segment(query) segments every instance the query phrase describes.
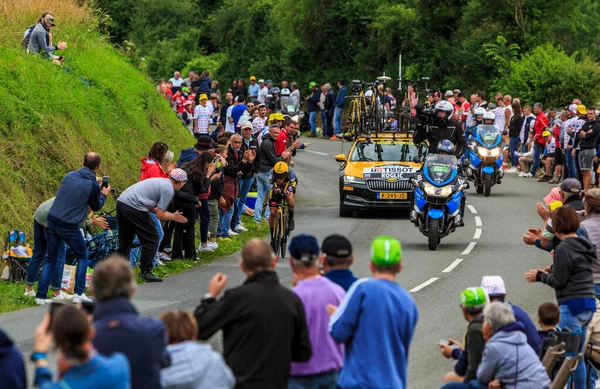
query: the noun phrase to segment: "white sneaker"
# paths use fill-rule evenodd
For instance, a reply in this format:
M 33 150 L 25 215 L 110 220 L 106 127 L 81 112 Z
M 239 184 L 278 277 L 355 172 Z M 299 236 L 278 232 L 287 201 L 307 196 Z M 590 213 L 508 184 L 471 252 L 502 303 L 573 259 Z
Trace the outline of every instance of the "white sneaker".
M 198 247 L 198 251 L 201 252 L 210 252 L 215 250 L 216 248 L 213 247 L 207 244 L 206 246 L 199 245 Z
M 35 303 L 36 301 L 36 305 L 45 305 L 49 303 L 50 303 L 51 300 L 45 299 L 36 298 Z
M 73 294 L 69 294 L 61 290 L 59 294 L 59 295 L 53 297 L 52 300 L 63 301 L 68 301 L 73 300 L 74 296 Z
M 534 177 L 533 176 L 533 174 L 529 173 L 525 173 L 523 176 L 523 177 L 528 178 Z
M 512 167 L 509 169 L 505 170 L 505 173 L 517 173 L 517 169 L 516 167 Z
M 32 290 L 33 291 L 25 291 L 24 294 L 25 297 L 34 297 L 36 296 L 36 292 Z
M 87 296 L 86 296 L 85 292 L 80 295 L 75 294 L 72 299 L 73 303 L 78 303 L 80 304 L 84 302 L 90 303 L 94 301 Z
M 156 259 L 156 266 L 163 266 L 164 264 L 160 259 Z
M 246 232 L 249 230 L 243 226 L 244 225 L 239 224 L 235 227 L 234 231 L 240 233 Z
M 207 245 L 208 246 L 213 248 L 216 249 L 218 248 L 218 244 L 215 242 L 208 242 Z
M 230 229 L 229 231 L 229 235 L 231 236 L 235 236 L 240 234 Z
M 520 172 L 518 175 L 518 177 L 522 177 L 527 173 L 523 172 Z

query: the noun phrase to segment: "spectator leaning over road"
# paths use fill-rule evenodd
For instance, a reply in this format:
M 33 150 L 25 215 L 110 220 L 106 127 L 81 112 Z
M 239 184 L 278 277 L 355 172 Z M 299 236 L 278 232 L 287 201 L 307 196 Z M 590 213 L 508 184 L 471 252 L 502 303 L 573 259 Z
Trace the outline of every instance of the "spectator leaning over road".
M 553 227 L 556 235 L 561 241 L 560 245 L 554 250 L 554 257 L 553 266 L 549 266 L 544 269 L 533 269 L 526 273 L 525 277 L 530 283 L 537 282 L 543 282 L 555 289 L 555 293 L 560 309 L 560 328 L 569 328 L 572 333 L 582 332 L 585 338 L 588 325 L 596 308 L 594 289 L 592 264 L 596 261 L 596 249 L 588 239 L 576 235 L 580 224 L 578 215 L 572 208 L 562 207 L 553 213 L 552 218 Z M 574 373 L 574 389 L 582 389 L 586 387 L 586 368 L 584 363 L 579 363 Z M 583 353 L 585 343 L 582 338 L 580 349 Z
M 311 95 L 305 97 L 307 104 L 307 110 L 309 114 L 309 121 L 311 128 L 311 133 L 307 136 L 312 137 L 316 137 L 317 124 L 316 123 L 316 118 L 320 111 L 319 105 L 321 92 L 319 90 L 317 83 L 313 81 L 309 83 L 309 88 L 311 91 Z
M 350 269 L 354 259 L 352 245 L 350 241 L 344 236 L 334 234 L 327 237 L 323 240 L 321 248 L 322 252 L 320 260 L 326 277 L 331 281 L 339 285 L 347 292 L 351 286 L 357 279 Z
M 534 106 L 534 112 L 536 116 L 534 125 L 533 129 L 535 133 L 533 163 L 532 168 L 530 172 L 532 177 L 536 177 L 537 171 L 540 165 L 540 161 L 546 144 L 546 142 L 542 134 L 548 127 L 549 123 L 547 118 L 543 110 L 543 107 L 541 103 L 535 103 Z
M 340 135 L 343 133 L 342 120 L 342 114 L 344 110 L 345 105 L 345 101 L 347 90 L 345 84 L 345 80 L 341 79 L 338 82 L 338 87 L 339 89 L 335 101 L 334 105 L 335 109 L 334 114 L 334 135 Z M 330 139 L 334 140 L 338 140 L 337 137 L 332 136 Z
M 324 389 L 333 389 L 337 387 L 338 372 L 343 367 L 344 353 L 344 345 L 337 344 L 329 334 L 328 328 L 329 318 L 326 308 L 329 304 L 339 306 L 346 292 L 339 286 L 319 274 L 319 247 L 316 238 L 311 235 L 302 234 L 293 237 L 289 245 L 290 263 L 294 276 L 294 287 L 293 291 L 300 299 L 304 307 L 313 355 L 309 361 L 302 363 L 292 363 L 291 372 L 288 388 L 293 389 L 315 388 Z
M 484 345 L 484 341 L 482 333 L 483 311 L 488 302 L 488 298 L 484 289 L 480 287 L 472 287 L 462 291 L 460 297 L 461 302 L 460 304 L 464 318 L 469 324 L 464 339 L 464 349 L 457 340 L 449 339 L 447 344 L 440 344 L 441 355 L 448 359 L 451 358 L 458 360 L 453 371 L 446 374 L 443 381 L 447 383 L 442 386 L 442 389 L 456 389 L 467 388 L 467 384 L 476 379 L 476 375 L 477 369 L 481 361 Z
M 506 300 L 507 293 L 504 281 L 501 276 L 484 276 L 481 281 L 481 285 L 488 295 L 490 302 L 498 301 L 509 304 L 512 308 L 517 321 L 523 326 L 523 330 L 527 337 L 527 342 L 536 353 L 538 353 L 540 349 L 540 343 L 536 328 L 529 316 L 521 307 Z
M 47 389 L 82 388 L 113 389 L 129 389 L 131 384 L 130 371 L 130 365 L 124 355 L 120 353 L 104 356 L 96 353 L 92 344 L 96 331 L 86 316 L 85 311 L 72 305 L 67 305 L 55 310 L 52 316 L 46 315 L 34 333 L 33 342 L 33 353 L 31 358 L 35 366 L 35 373 L 34 384 L 36 388 Z M 52 384 L 53 374 L 50 368 L 47 355 L 53 340 L 58 351 L 58 371 L 59 380 Z
M 280 127 L 276 124 L 272 124 L 269 129 L 268 133 L 262 137 L 262 142 L 259 151 L 259 164 L 258 173 L 256 177 L 258 190 L 254 215 L 254 219 L 256 222 L 260 222 L 262 217 L 262 209 L 264 204 L 267 199 L 271 185 L 269 181 L 269 173 L 276 163 L 285 160 L 291 156 L 291 152 L 286 150 L 281 154 L 277 156 L 275 149 L 275 141 L 278 137 L 280 132 Z M 269 207 L 266 207 L 264 218 L 269 219 L 270 212 Z
M 248 231 L 243 225 L 241 221 L 241 216 L 244 211 L 246 199 L 259 168 L 259 148 L 257 139 L 252 136 L 253 126 L 249 121 L 241 123 L 241 128 L 242 142 L 240 150 L 243 156 L 247 150 L 253 151 L 254 157 L 251 168 L 241 175 L 239 179 L 239 194 L 235 203 L 235 207 L 232 224 L 236 233 Z M 266 107 L 259 105 L 259 110 L 263 110 L 266 114 Z
M 60 41 L 56 46 L 51 46 L 50 31 L 51 27 L 55 26 L 54 21 L 54 15 L 50 12 L 44 12 L 38 20 L 35 28 L 31 31 L 28 49 L 30 53 L 37 54 L 42 52 L 42 57 L 46 57 L 57 58 L 52 54 L 58 50 L 64 50 L 68 47 L 66 42 Z
M 221 355 L 213 350 L 210 344 L 199 343 L 195 341 L 198 331 L 196 319 L 189 313 L 182 310 L 176 309 L 163 312 L 158 316 L 163 322 L 167 330 L 169 344 L 167 348 L 171 361 L 171 365 L 161 370 L 160 375 L 162 389 L 232 389 L 235 385 L 235 378 Z
M 84 238 L 80 231 L 79 224 L 84 221 L 89 210 L 96 211 L 100 210 L 103 206 L 107 195 L 110 191 L 110 185 L 102 189 L 97 181 L 96 176 L 101 164 L 101 158 L 99 154 L 92 152 L 85 154 L 82 168 L 69 173 L 64 177 L 56 195 L 54 202 L 48 214 L 48 224 L 46 229 L 47 251 L 47 261 L 50 273 L 54 276 L 60 247 L 65 243 L 70 247 L 78 261 L 75 279 L 75 291 L 74 302 L 92 301 L 85 295 L 85 281 L 88 264 L 88 254 Z M 37 299 L 46 299 L 50 279 L 42 279 L 38 286 Z
M 96 302 L 93 323 L 97 333 L 93 343 L 99 354 L 106 356 L 110 356 L 117 352 L 123 353 L 127 357 L 131 370 L 131 389 L 160 388 L 160 369 L 169 365 L 169 358 L 166 350 L 167 342 L 167 336 L 165 328 L 162 322 L 156 318 L 140 316 L 135 307 L 130 301 L 135 292 L 135 282 L 133 269 L 125 258 L 118 255 L 113 255 L 96 267 L 92 277 L 92 292 Z
M 415 302 L 408 292 L 396 282 L 396 276 L 402 270 L 400 241 L 390 237 L 381 236 L 372 241 L 370 269 L 373 275 L 372 279 L 365 278 L 355 282 L 349 290 L 340 306 L 327 305 L 327 309 L 331 315 L 329 327 L 331 335 L 335 341 L 346 345 L 344 366 L 338 382 L 338 387 L 342 389 L 351 388 L 375 389 L 385 387 L 400 389 L 406 388 L 408 384 L 408 353 L 418 318 L 418 312 Z M 365 361 L 386 361 L 381 363 L 365 364 Z
M 595 294 L 596 298 L 600 300 L 600 263 L 597 258 L 600 258 L 600 188 L 592 188 L 586 192 L 585 201 L 585 207 L 586 215 L 585 220 L 581 221 L 581 226 L 589 239 L 596 249 L 596 260 L 592 263 L 594 286 Z
M 238 388 L 250 389 L 285 388 L 289 378 L 291 362 L 305 362 L 311 358 L 312 352 L 304 308 L 298 296 L 280 284 L 275 268 L 277 260 L 268 244 L 260 239 L 250 239 L 241 250 L 240 268 L 248 277 L 243 285 L 226 291 L 223 297 L 217 301 L 217 297 L 226 286 L 227 276 L 219 272 L 209 281 L 208 290 L 194 314 L 198 322 L 198 338 L 205 341 L 221 328 L 223 332 L 223 354 L 228 365 L 232 370 L 236 378 Z
M 596 156 L 596 146 L 600 132 L 600 122 L 596 118 L 596 112 L 595 108 L 591 107 L 587 109 L 587 121 L 583 124 L 581 129 L 578 134 L 579 140 L 578 144 L 580 149 L 579 156 L 579 167 L 581 171 L 583 180 L 583 188 L 584 192 L 589 189 L 592 179 L 592 171 L 594 164 L 594 159 Z
M 181 168 L 172 170 L 169 178 L 154 178 L 141 181 L 127 188 L 119 197 L 117 201 L 117 216 L 119 228 L 119 245 L 118 252 L 126 258 L 129 256 L 134 238 L 136 234 L 142 246 L 140 264 L 142 278 L 149 282 L 160 282 L 163 280 L 152 273 L 152 261 L 158 249 L 160 243 L 155 224 L 149 214 L 154 212 L 159 220 L 186 223 L 187 219 L 177 209 L 174 213 L 166 211 L 174 196 L 174 191 L 179 190 L 187 182 L 187 174 Z
M 483 336 L 486 341 L 482 359 L 477 371 L 477 381 L 469 384 L 468 389 L 548 389 L 550 385 L 550 380 L 538 356 L 527 344 L 525 335 L 522 331 L 522 326 L 516 319 L 509 305 L 501 302 L 492 302 L 484 310 Z
M 22 354 L 21 353 L 14 343 L 2 329 L 0 329 L 0 370 L 2 372 L 2 382 L 3 388 L 18 389 L 27 389 L 27 376 Z

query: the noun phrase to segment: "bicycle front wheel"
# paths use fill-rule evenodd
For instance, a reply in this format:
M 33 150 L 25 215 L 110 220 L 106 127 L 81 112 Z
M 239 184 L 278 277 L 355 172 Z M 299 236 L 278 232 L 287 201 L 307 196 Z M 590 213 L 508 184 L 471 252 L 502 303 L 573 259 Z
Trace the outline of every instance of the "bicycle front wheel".
M 281 235 L 282 237 L 281 228 L 281 222 L 282 214 L 280 210 L 278 210 L 277 213 L 275 222 L 274 227 L 273 234 L 271 239 L 271 243 L 273 251 L 276 256 L 277 254 L 278 256 L 281 243 Z

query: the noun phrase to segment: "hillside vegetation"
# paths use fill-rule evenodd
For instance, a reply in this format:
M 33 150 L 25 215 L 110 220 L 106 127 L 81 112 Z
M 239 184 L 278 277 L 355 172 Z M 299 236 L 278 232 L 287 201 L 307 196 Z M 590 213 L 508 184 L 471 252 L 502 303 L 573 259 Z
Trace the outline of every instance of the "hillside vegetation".
M 89 151 L 99 152 L 104 160 L 99 175 L 110 175 L 112 186 L 123 190 L 139 178 L 140 158 L 145 155 L 153 141 L 165 140 L 178 157 L 180 150 L 193 144 L 193 140 L 146 77 L 98 33 L 97 24 L 90 11 L 66 0 L 46 0 L 31 2 L 24 0 L 0 1 L 0 14 L 5 16 L 0 28 L 0 165 L 0 187 L 2 192 L 0 211 L 0 231 L 3 235 L 10 228 L 18 227 L 32 233 L 32 214 L 42 201 L 54 195 L 65 173 L 81 166 L 84 154 Z M 68 42 L 68 49 L 62 53 L 66 58 L 62 69 L 49 61 L 23 52 L 20 46 L 24 31 L 46 10 L 53 11 L 57 26 L 53 30 L 55 44 L 60 40 Z

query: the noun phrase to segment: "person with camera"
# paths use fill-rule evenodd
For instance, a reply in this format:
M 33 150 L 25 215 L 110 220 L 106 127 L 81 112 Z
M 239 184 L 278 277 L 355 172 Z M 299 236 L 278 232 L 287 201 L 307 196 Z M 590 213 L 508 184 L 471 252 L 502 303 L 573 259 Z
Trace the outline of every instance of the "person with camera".
M 454 113 L 454 108 L 451 102 L 440 100 L 435 105 L 434 110 L 426 110 L 423 104 L 418 104 L 416 108 L 417 112 L 418 122 L 416 130 L 414 134 L 414 142 L 417 144 L 428 140 L 429 153 L 433 154 L 437 153 L 438 144 L 443 140 L 450 140 L 455 146 L 454 155 L 460 158 L 466 149 L 466 138 L 461 123 L 451 119 Z

